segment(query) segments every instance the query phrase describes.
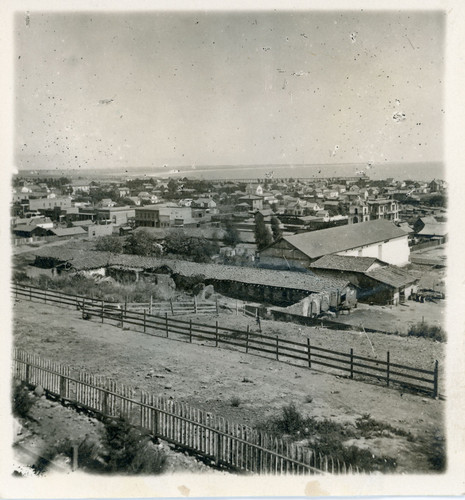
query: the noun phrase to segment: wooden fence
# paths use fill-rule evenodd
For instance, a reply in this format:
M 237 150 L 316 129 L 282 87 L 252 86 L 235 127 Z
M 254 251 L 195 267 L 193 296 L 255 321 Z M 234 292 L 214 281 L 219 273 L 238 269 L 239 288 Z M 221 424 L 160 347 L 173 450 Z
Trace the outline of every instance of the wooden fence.
M 175 301 L 171 300 L 167 301 L 153 301 L 146 303 L 129 303 L 125 304 L 125 308 L 132 311 L 145 311 L 149 314 L 156 315 L 162 315 L 166 314 L 174 316 L 177 315 L 187 315 L 191 314 L 202 315 L 211 315 L 218 314 L 219 310 L 219 304 L 215 301 L 199 301 L 194 297 L 194 301 Z
M 107 417 L 122 417 L 127 419 L 134 425 L 148 431 L 153 435 L 174 444 L 187 451 L 200 455 L 213 461 L 217 465 L 241 472 L 263 474 L 316 474 L 331 473 L 335 474 L 358 473 L 363 471 L 343 462 L 321 454 L 310 448 L 290 443 L 247 426 L 230 422 L 209 412 L 191 407 L 185 404 L 134 389 L 104 377 L 92 375 L 84 371 L 73 370 L 68 366 L 47 360 L 21 350 L 15 349 L 13 361 L 13 376 L 33 387 L 41 385 L 48 394 Z
M 438 389 L 439 367 L 437 359 L 433 369 L 424 369 L 396 363 L 390 357 L 390 351 L 386 352 L 385 360 L 356 355 L 352 348 L 346 353 L 314 345 L 309 338 L 304 342 L 297 342 L 281 338 L 277 335 L 273 337 L 245 331 L 221 327 L 217 321 L 212 325 L 171 318 L 167 314 L 160 316 L 117 308 L 112 304 L 100 300 L 66 294 L 60 292 L 13 284 L 13 292 L 16 297 L 25 297 L 31 300 L 39 300 L 45 303 L 70 305 L 82 310 L 83 318 L 88 319 L 98 319 L 102 322 L 107 321 L 122 328 L 127 327 L 138 327 L 146 334 L 190 342 L 199 341 L 204 345 L 227 348 L 251 354 L 255 354 L 307 368 L 323 367 L 337 374 L 341 373 L 352 379 L 370 380 L 390 387 L 392 385 L 425 393 L 436 399 L 439 395 Z

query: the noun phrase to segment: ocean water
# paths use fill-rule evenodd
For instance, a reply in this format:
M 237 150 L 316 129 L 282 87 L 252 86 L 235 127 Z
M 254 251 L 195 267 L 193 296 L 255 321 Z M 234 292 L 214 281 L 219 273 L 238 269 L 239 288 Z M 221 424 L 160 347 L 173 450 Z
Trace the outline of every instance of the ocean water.
M 137 177 L 178 178 L 188 177 L 188 178 L 209 180 L 214 179 L 264 179 L 267 173 L 272 175 L 274 179 L 302 178 L 343 177 L 361 176 L 363 171 L 371 179 L 380 179 L 393 178 L 397 180 L 411 179 L 425 181 L 429 181 L 435 178 L 445 178 L 445 168 L 442 162 L 411 163 L 349 164 L 278 165 L 244 165 L 240 166 L 228 165 L 206 166 L 182 166 L 169 168 L 163 167 L 140 167 L 112 168 L 85 170 L 63 170 L 59 172 L 55 170 L 41 170 L 37 172 L 42 176 L 59 174 L 73 177 L 80 176 L 84 178 L 111 177 L 133 178 Z M 19 171 L 24 175 L 28 175 L 32 171 Z

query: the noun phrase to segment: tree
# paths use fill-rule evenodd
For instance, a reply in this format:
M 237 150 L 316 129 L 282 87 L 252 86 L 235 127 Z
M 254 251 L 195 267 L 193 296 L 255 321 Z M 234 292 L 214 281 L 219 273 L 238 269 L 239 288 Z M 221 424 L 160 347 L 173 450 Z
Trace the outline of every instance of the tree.
M 279 219 L 276 217 L 274 215 L 271 219 L 271 227 L 273 238 L 274 241 L 278 241 L 282 236 L 282 232 Z
M 174 197 L 177 195 L 178 189 L 178 183 L 176 180 L 172 179 L 171 178 L 168 182 L 167 188 L 168 190 L 168 196 L 170 197 Z
M 110 235 L 106 235 L 98 238 L 96 242 L 96 249 L 100 251 L 104 251 L 114 253 L 123 253 L 123 239 L 117 236 Z
M 446 207 L 447 203 L 447 200 L 445 195 L 441 194 L 435 194 L 424 198 L 422 201 L 424 204 L 433 207 Z
M 129 235 L 124 245 L 124 250 L 126 253 L 145 256 L 161 256 L 161 246 L 157 243 L 156 236 L 149 231 L 143 228 L 140 228 Z
M 125 205 L 131 206 L 135 206 L 136 204 L 133 200 L 127 197 L 125 197 L 121 199 L 121 203 Z
M 259 251 L 269 245 L 273 242 L 273 238 L 271 233 L 264 221 L 263 215 L 258 212 L 255 216 L 255 240 Z
M 223 242 L 228 246 L 235 246 L 240 242 L 240 238 L 239 233 L 236 228 L 231 221 L 227 221 L 225 224 L 225 234 L 223 238 Z
M 165 238 L 164 245 L 164 249 L 166 253 L 174 254 L 189 257 L 196 262 L 209 262 L 212 256 L 219 252 L 219 248 L 218 243 L 214 241 L 210 241 L 203 237 L 192 237 L 187 235 L 182 231 L 173 231 Z

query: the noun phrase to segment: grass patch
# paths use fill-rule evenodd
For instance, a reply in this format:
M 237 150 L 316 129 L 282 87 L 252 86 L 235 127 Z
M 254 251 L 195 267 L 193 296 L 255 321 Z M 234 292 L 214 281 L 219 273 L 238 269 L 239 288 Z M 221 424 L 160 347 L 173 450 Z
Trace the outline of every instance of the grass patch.
M 110 302 L 149 302 L 151 297 L 155 300 L 166 300 L 173 296 L 174 290 L 168 286 L 164 286 L 142 280 L 137 282 L 125 283 L 119 283 L 112 279 L 97 279 L 78 274 L 72 275 L 64 275 L 52 278 L 44 275 L 32 278 L 24 277 L 24 273 L 16 273 L 14 279 L 24 285 L 63 292 L 73 295 L 80 295 Z
M 283 407 L 278 415 L 271 417 L 256 426 L 259 431 L 265 432 L 290 441 L 307 440 L 309 445 L 314 451 L 345 462 L 348 465 L 356 466 L 367 472 L 372 471 L 390 472 L 394 471 L 397 465 L 395 459 L 387 456 L 374 456 L 372 451 L 360 448 L 354 445 L 347 446 L 343 443 L 352 438 L 371 438 L 381 436 L 392 437 L 392 435 L 403 437 L 412 442 L 415 437 L 410 433 L 375 420 L 369 415 L 365 415 L 358 419 L 355 426 L 340 424 L 328 419 L 318 420 L 313 417 L 305 417 L 296 407 L 294 403 Z

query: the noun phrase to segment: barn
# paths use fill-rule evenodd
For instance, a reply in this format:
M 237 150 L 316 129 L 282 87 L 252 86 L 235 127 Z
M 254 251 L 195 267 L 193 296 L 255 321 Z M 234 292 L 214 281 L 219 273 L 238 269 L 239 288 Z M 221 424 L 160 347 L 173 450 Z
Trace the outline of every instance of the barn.
M 281 268 L 285 266 L 298 266 L 309 269 L 310 264 L 322 257 L 329 255 L 341 255 L 363 257 L 373 257 L 392 265 L 403 266 L 409 263 L 408 234 L 392 222 L 384 219 L 380 219 L 357 224 L 340 226 L 321 230 L 305 232 L 283 237 L 260 252 L 260 260 L 262 264 L 274 266 Z

